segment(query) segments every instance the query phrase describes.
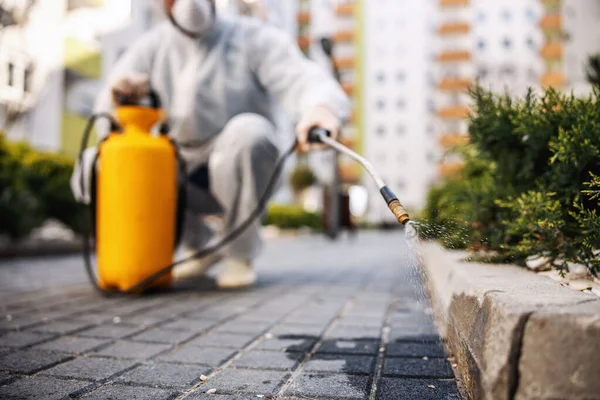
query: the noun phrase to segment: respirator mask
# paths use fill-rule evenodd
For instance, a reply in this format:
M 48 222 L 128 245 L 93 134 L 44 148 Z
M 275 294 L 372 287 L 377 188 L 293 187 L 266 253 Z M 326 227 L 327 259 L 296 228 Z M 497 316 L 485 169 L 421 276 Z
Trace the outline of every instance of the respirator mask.
M 208 0 L 167 0 L 165 4 L 167 15 L 174 26 L 187 36 L 194 38 L 199 38 L 205 35 L 214 25 L 216 16 L 216 10 L 214 1 Z

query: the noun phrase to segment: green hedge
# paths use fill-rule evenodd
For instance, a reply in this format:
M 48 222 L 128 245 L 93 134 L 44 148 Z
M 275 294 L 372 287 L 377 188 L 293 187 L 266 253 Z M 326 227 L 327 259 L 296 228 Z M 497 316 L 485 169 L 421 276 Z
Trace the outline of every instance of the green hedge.
M 487 251 L 492 261 L 507 261 L 523 264 L 528 256 L 543 255 L 550 257 L 554 266 L 561 270 L 566 270 L 566 261 L 584 264 L 596 275 L 600 270 L 600 262 L 595 252 L 600 249 L 600 203 L 597 195 L 600 185 L 600 106 L 597 91 L 584 100 L 549 89 L 539 97 L 530 92 L 524 98 L 516 100 L 494 94 L 481 88 L 475 88 L 470 92 L 476 106 L 470 118 L 469 137 L 471 143 L 454 150 L 461 154 L 465 162 L 465 168 L 430 191 L 424 217 L 427 223 L 421 233 L 426 236 L 441 239 L 449 247 L 460 247 Z
M 73 161 L 68 158 L 54 154 L 35 151 L 30 146 L 20 143 L 10 143 L 0 132 L 0 221 L 0 234 L 5 234 L 14 239 L 19 239 L 25 237 L 35 228 L 39 226 L 48 219 L 56 219 L 67 225 L 76 232 L 81 232 L 84 226 L 84 208 L 76 202 L 72 194 L 69 181 L 73 168 Z
M 266 225 L 273 225 L 283 229 L 294 229 L 306 227 L 317 230 L 321 228 L 321 218 L 319 214 L 305 211 L 302 207 L 291 205 L 279 205 L 275 204 L 269 206 L 263 223 Z

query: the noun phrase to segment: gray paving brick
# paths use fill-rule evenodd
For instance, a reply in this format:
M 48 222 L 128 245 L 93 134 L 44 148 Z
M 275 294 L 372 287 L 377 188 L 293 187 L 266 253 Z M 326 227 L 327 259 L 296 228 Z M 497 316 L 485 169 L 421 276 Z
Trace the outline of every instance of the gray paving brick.
M 379 350 L 379 341 L 375 340 L 342 340 L 328 339 L 323 342 L 317 351 L 317 353 L 342 354 L 369 355 L 376 355 Z
M 110 340 L 70 336 L 63 336 L 51 341 L 35 346 L 34 349 L 57 351 L 76 354 L 82 354 L 110 343 Z
M 415 327 L 409 329 L 405 328 L 399 329 L 392 329 L 389 336 L 389 340 L 393 342 L 398 341 L 417 342 L 421 343 L 426 342 L 430 342 L 437 343 L 441 342 L 441 338 L 437 332 L 428 328 L 423 329 L 419 327 Z
M 359 340 L 379 339 L 381 336 L 381 328 L 377 328 L 348 326 L 337 326 L 329 332 L 326 336 L 328 338 L 342 339 Z
M 107 324 L 111 323 L 116 316 L 116 315 L 103 312 L 90 312 L 84 313 L 73 317 L 70 319 L 77 321 L 82 321 L 87 322 L 94 325 Z
M 16 316 L 10 316 L 10 318 L 6 315 L 2 318 L 0 318 L 0 329 L 11 330 L 20 330 L 42 323 L 42 321 L 40 317 L 34 314 L 27 313 L 22 315 Z
M 266 350 L 278 351 L 303 352 L 309 352 L 317 341 L 313 339 L 307 339 L 303 338 L 297 339 L 285 339 L 274 337 L 270 339 L 266 338 L 261 341 L 256 347 L 257 349 Z
M 389 376 L 416 377 L 441 378 L 453 378 L 453 373 L 448 363 L 445 359 L 433 358 L 429 359 L 411 358 L 386 358 L 383 371 L 384 375 Z
M 352 374 L 370 374 L 374 372 L 376 358 L 372 356 L 332 354 L 316 354 L 306 365 L 305 371 L 324 372 L 330 372 Z
M 63 334 L 69 334 L 83 329 L 92 325 L 88 322 L 80 321 L 54 320 L 56 321 L 50 321 L 41 325 L 28 329 L 36 332 Z
M 10 383 L 12 381 L 17 379 L 17 377 L 12 375 L 5 372 L 0 372 L 0 386 Z
M 461 400 L 454 380 L 420 379 L 411 379 L 383 378 L 380 383 L 377 395 L 377 400 L 395 400 L 399 399 L 414 400 L 453 400 Z
M 226 323 L 214 329 L 217 332 L 240 333 L 245 333 L 258 335 L 267 329 L 272 324 L 261 322 L 240 322 L 235 320 Z
M 0 387 L 0 398 L 6 400 L 19 399 L 35 399 L 56 400 L 61 399 L 71 394 L 75 394 L 79 393 L 90 384 L 86 382 L 67 380 L 61 380 L 48 377 L 35 376 L 28 378 L 24 378 L 5 386 Z
M 200 375 L 208 375 L 211 371 L 209 367 L 189 365 L 181 365 L 165 363 L 157 363 L 150 365 L 143 365 L 133 370 L 126 373 L 117 379 L 116 382 L 137 385 L 151 386 L 165 388 L 186 389 L 191 387 L 200 381 Z
M 73 356 L 67 354 L 42 350 L 35 350 L 31 349 L 29 350 L 17 351 L 0 356 L 0 370 L 19 373 L 30 374 L 49 368 L 54 365 L 67 360 Z
M 326 326 L 312 325 L 288 324 L 281 324 L 271 329 L 270 332 L 274 335 L 279 337 L 292 338 L 316 338 L 320 337 L 324 330 Z
M 325 315 L 303 314 L 293 314 L 286 318 L 285 319 L 285 323 L 294 324 L 321 325 L 325 326 L 336 316 L 332 315 Z
M 128 369 L 136 364 L 131 361 L 85 357 L 81 357 L 56 366 L 43 372 L 43 375 L 80 379 L 95 381 L 101 381 L 109 378 L 116 374 Z
M 320 399 L 367 399 L 369 392 L 370 378 L 366 376 L 339 374 L 303 373 L 292 383 L 285 393 L 287 395 Z
M 304 358 L 304 353 L 280 352 L 256 350 L 251 350 L 243 355 L 232 364 L 236 367 L 258 369 L 289 371 L 295 370 L 300 361 Z
M 221 321 L 234 315 L 239 311 L 229 308 L 211 308 L 203 310 L 186 314 L 186 317 L 192 319 L 203 319 L 212 320 L 216 322 Z
M 211 347 L 198 347 L 186 345 L 186 346 L 177 349 L 170 353 L 159 357 L 161 361 L 178 363 L 197 364 L 213 366 L 219 366 L 228 359 L 235 353 L 232 349 Z
M 102 400 L 110 399 L 111 400 L 167 400 L 174 399 L 179 393 L 173 390 L 129 386 L 112 384 L 103 386 L 93 392 L 82 397 L 82 399 L 91 400 L 95 399 Z
M 186 397 L 186 400 L 257 400 L 257 395 L 240 396 L 230 395 L 208 394 L 200 391 L 194 393 L 188 397 Z M 287 400 L 284 398 L 276 397 L 279 400 Z
M 109 323 L 104 325 L 96 327 L 77 333 L 78 336 L 90 337 L 105 338 L 117 339 L 132 335 L 144 329 L 142 327 L 132 326 L 120 324 Z
M 173 345 L 145 343 L 122 340 L 93 353 L 93 355 L 116 358 L 142 360 L 146 360 L 170 349 Z
M 170 344 L 178 344 L 183 342 L 195 336 L 196 334 L 195 332 L 187 331 L 156 328 L 141 333 L 130 338 L 130 340 L 141 342 L 155 343 Z
M 47 333 L 29 332 L 10 332 L 0 337 L 0 347 L 15 348 L 20 348 L 30 346 L 51 339 L 57 335 Z
M 241 349 L 254 340 L 255 335 L 251 334 L 238 334 L 216 332 L 212 333 L 208 333 L 194 339 L 188 343 L 189 345 L 203 347 L 207 346 L 212 347 L 221 347 Z
M 148 327 L 156 325 L 167 321 L 170 317 L 161 316 L 157 316 L 144 313 L 145 314 L 137 314 L 125 316 L 121 316 L 121 322 L 130 325 L 134 325 Z
M 422 343 L 400 342 L 392 342 L 387 345 L 386 351 L 386 355 L 392 357 L 432 357 L 445 358 L 445 352 L 443 346 L 437 343 Z
M 212 320 L 183 319 L 178 319 L 178 320 L 161 325 L 161 328 L 165 329 L 187 331 L 195 332 L 195 333 L 204 331 L 208 330 L 214 326 L 216 322 Z
M 204 392 L 211 389 L 217 389 L 217 393 L 230 394 L 272 395 L 277 393 L 282 385 L 283 385 L 290 375 L 288 373 L 273 371 L 264 371 L 241 369 L 226 369 L 213 378 L 205 382 L 201 387 Z

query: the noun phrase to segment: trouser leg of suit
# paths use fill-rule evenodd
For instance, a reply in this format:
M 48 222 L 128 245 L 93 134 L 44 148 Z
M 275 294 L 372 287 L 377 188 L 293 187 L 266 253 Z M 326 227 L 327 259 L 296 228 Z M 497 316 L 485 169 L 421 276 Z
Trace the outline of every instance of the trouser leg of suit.
M 258 205 L 259 200 L 263 195 L 274 170 L 279 154 L 279 150 L 275 143 L 275 128 L 266 118 L 253 114 L 242 114 L 233 118 L 211 144 L 212 148 L 208 157 L 209 187 L 210 194 L 218 203 L 224 214 L 226 235 L 239 226 L 247 219 Z M 259 253 L 263 244 L 260 235 L 261 220 L 257 220 L 226 249 L 226 256 L 252 261 Z M 191 196 L 190 201 L 196 203 L 188 205 L 191 211 L 185 223 L 191 223 L 186 229 L 186 244 L 193 242 L 195 247 L 204 244 L 210 237 L 210 232 L 194 211 L 204 213 L 203 207 L 214 209 L 214 204 L 197 196 Z

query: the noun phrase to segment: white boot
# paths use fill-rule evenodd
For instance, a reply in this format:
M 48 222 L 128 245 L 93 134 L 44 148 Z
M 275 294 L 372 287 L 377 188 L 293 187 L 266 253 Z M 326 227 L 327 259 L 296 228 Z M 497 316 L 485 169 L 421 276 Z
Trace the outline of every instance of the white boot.
M 198 278 L 204 276 L 208 271 L 212 267 L 218 263 L 223 259 L 223 255 L 219 252 L 217 252 L 200 259 L 193 259 L 175 267 L 173 271 L 173 278 L 176 280 L 182 280 Z M 182 259 L 188 258 L 195 254 L 199 250 L 185 247 L 182 248 Z
M 216 278 L 217 286 L 222 289 L 237 289 L 253 285 L 256 281 L 256 274 L 252 267 L 251 262 L 249 261 L 232 258 L 228 258 L 223 264 Z

